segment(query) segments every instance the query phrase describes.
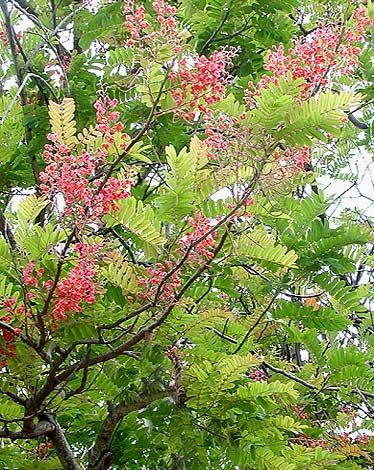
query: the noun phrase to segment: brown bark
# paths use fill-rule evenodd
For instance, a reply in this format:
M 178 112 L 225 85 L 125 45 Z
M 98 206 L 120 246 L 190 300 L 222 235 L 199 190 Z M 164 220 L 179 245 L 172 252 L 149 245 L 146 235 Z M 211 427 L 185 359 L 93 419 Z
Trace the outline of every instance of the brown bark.
M 168 390 L 155 391 L 157 392 L 139 394 L 138 398 L 135 402 L 129 403 L 123 401 L 116 405 L 111 402 L 108 405 L 108 413 L 102 425 L 95 442 L 89 453 L 89 463 L 86 470 L 107 470 L 111 463 L 112 453 L 111 455 L 110 445 L 113 435 L 118 424 L 125 416 L 134 411 L 143 409 L 153 402 L 170 395 L 170 391 Z

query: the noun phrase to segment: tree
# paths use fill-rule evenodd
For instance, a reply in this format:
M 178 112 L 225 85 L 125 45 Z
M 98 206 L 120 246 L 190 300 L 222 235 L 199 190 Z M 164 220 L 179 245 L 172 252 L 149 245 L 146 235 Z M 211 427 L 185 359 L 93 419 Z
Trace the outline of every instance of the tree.
M 183 3 L 116 1 L 94 4 L 33 0 L 2 0 L 2 69 L 0 147 L 1 180 L 0 241 L 0 378 L 1 464 L 4 469 L 276 469 L 372 469 L 374 397 L 373 368 L 373 320 L 371 310 L 373 250 L 370 215 L 352 210 L 330 215 L 335 200 L 322 192 L 317 176 L 327 171 L 332 178 L 339 178 L 354 149 L 371 149 L 373 88 L 370 50 L 373 8 L 351 1 L 336 2 L 203 0 Z

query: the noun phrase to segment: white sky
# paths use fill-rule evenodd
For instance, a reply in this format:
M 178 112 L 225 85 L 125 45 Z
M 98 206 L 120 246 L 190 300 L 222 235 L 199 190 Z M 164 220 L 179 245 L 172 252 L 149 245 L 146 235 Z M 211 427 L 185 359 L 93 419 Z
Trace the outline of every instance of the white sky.
M 352 186 L 352 182 L 348 181 L 335 180 L 327 176 L 322 176 L 318 178 L 319 186 L 323 189 L 326 196 L 337 197 L 338 199 L 334 205 L 329 211 L 332 214 L 337 215 L 343 210 L 347 208 L 352 209 L 357 208 L 364 211 L 368 217 L 374 217 L 374 167 L 373 156 L 366 151 L 360 149 L 356 154 L 352 156 L 350 163 L 350 168 L 347 168 L 347 172 L 357 175 L 357 185 Z

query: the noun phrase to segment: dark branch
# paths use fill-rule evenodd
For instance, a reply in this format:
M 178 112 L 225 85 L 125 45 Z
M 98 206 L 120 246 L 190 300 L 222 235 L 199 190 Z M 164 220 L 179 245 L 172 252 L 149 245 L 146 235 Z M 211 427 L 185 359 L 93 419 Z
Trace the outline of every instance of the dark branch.
M 49 435 L 49 437 L 58 456 L 64 470 L 80 470 L 80 467 L 77 462 L 70 446 L 61 427 L 55 418 L 51 416 L 47 416 L 54 429 Z
M 32 15 L 37 18 L 39 17 L 39 16 L 35 9 L 25 0 L 14 0 L 16 4 L 17 4 L 24 10 L 31 15 Z
M 0 394 L 7 396 L 13 401 L 21 405 L 25 405 L 25 400 L 14 393 L 10 391 L 0 389 Z
M 356 127 L 361 130 L 365 130 L 369 129 L 369 126 L 365 123 L 359 120 L 351 113 L 347 115 L 349 116 L 348 117 L 349 121 Z
M 214 41 L 216 37 L 219 33 L 223 27 L 229 16 L 230 12 L 230 8 L 226 6 L 226 9 L 220 22 L 217 27 L 206 41 L 202 47 L 200 51 L 200 55 L 204 54 L 207 49 L 208 49 L 210 44 Z
M 55 426 L 49 421 L 45 421 L 44 420 L 36 424 L 34 428 L 30 432 L 16 431 L 10 431 L 6 429 L 0 430 L 0 438 L 8 438 L 12 440 L 23 439 L 31 439 L 39 437 L 48 435 L 55 431 Z
M 17 81 L 19 88 L 19 94 L 22 107 L 25 107 L 27 104 L 27 97 L 23 85 L 24 75 L 21 69 L 19 64 L 17 50 L 16 37 L 13 26 L 11 22 L 11 18 L 6 0 L 0 0 L 0 6 L 5 18 L 5 24 L 11 52 L 13 65 L 15 70 Z M 36 185 L 39 186 L 39 169 L 37 161 L 35 155 L 31 155 L 31 165 Z M 26 143 L 30 142 L 32 138 L 32 132 L 31 128 L 28 124 L 24 124 L 25 132 L 25 139 Z M 24 68 L 28 68 L 27 64 Z
M 108 413 L 97 436 L 96 441 L 89 453 L 89 464 L 86 470 L 105 470 L 110 467 L 106 466 L 106 464 L 110 459 L 111 455 L 110 448 L 112 437 L 118 424 L 125 416 L 134 411 L 140 410 L 146 407 L 153 402 L 170 396 L 170 390 L 162 390 L 151 393 L 147 392 L 140 394 L 134 402 L 130 403 L 123 401 L 116 405 L 110 402 L 108 404 Z

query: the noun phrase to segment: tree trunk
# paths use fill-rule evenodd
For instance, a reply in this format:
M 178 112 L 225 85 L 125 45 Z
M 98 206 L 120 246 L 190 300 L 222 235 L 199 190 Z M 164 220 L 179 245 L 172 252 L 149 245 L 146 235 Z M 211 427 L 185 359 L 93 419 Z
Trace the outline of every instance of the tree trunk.
M 73 452 L 66 438 L 63 430 L 55 418 L 48 416 L 48 420 L 54 425 L 54 431 L 48 435 L 53 444 L 53 446 L 60 461 L 64 470 L 81 470 L 81 468 L 78 464 L 76 460 Z

